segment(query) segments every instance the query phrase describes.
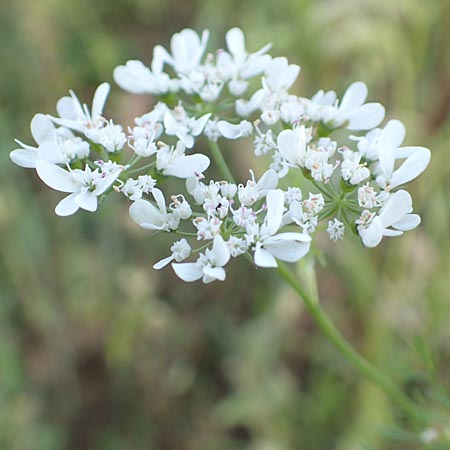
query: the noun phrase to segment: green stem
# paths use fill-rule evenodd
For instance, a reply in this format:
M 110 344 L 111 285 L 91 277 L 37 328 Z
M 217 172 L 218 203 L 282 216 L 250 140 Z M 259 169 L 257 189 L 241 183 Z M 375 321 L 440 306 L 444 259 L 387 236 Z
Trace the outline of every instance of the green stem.
M 235 184 L 235 180 L 223 156 L 219 146 L 216 142 L 210 140 L 209 145 L 213 158 L 221 174 L 227 182 Z
M 308 311 L 315 320 L 321 330 L 346 358 L 350 363 L 370 380 L 384 391 L 389 396 L 397 401 L 403 408 L 407 412 L 413 417 L 420 420 L 424 420 L 428 415 L 421 407 L 414 402 L 406 395 L 387 377 L 367 360 L 356 351 L 335 326 L 319 303 L 317 289 L 317 285 L 314 272 L 308 277 L 309 285 L 309 289 L 305 290 L 297 281 L 293 273 L 285 264 L 279 262 L 278 272 L 281 276 L 299 295 L 303 301 Z
M 145 165 L 132 170 L 126 170 L 122 173 L 129 175 L 136 173 L 137 173 L 146 169 L 148 169 L 155 165 L 155 163 L 154 161 Z

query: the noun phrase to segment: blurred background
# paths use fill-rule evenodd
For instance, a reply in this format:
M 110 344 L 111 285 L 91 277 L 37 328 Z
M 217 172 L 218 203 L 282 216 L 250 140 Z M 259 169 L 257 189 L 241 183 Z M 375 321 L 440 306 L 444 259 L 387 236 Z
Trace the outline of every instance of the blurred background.
M 404 421 L 389 398 L 358 375 L 321 334 L 290 289 L 280 284 L 272 271 L 256 270 L 244 261 L 233 261 L 226 282 L 203 286 L 178 282 L 169 268 L 157 273 L 150 266 L 166 253 L 170 240 L 141 230 L 128 218 L 126 202 L 112 195 L 95 216 L 85 212 L 59 219 L 52 210 L 61 195 L 44 187 L 32 172 L 14 166 L 8 158 L 16 137 L 31 144 L 29 122 L 36 112 L 54 112 L 56 100 L 73 88 L 88 103 L 98 82 L 112 81 L 112 69 L 128 59 L 141 59 L 149 64 L 154 44 L 168 45 L 171 34 L 185 27 L 211 30 L 211 48 L 223 47 L 225 30 L 238 25 L 246 32 L 248 50 L 257 50 L 267 42 L 273 42 L 272 56 L 285 56 L 303 67 L 294 92 L 309 97 L 320 88 L 335 89 L 340 95 L 353 80 L 365 80 L 369 86 L 370 99 L 386 104 L 387 118 L 399 118 L 407 127 L 406 145 L 425 145 L 433 151 L 429 169 L 409 187 L 424 225 L 400 239 L 386 240 L 375 250 L 364 250 L 356 239 L 332 245 L 324 239 L 322 245 L 326 259 L 319 269 L 319 285 L 325 308 L 352 343 L 416 398 L 422 396 L 431 409 L 450 410 L 446 387 L 450 382 L 450 0 L 286 0 L 282 2 L 238 0 L 0 0 L 0 450 L 412 450 L 424 448 L 449 449 L 450 444 L 422 445 L 418 436 L 423 431 Z M 106 112 L 122 124 L 149 109 L 152 99 L 124 93 L 115 85 Z M 252 163 L 250 149 L 235 147 L 227 149 L 237 172 L 244 176 Z

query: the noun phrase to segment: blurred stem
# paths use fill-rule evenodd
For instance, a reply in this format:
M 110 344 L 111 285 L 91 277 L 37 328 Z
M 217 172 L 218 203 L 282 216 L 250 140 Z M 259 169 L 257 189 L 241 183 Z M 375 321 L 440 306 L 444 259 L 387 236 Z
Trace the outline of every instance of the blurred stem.
M 356 369 L 384 391 L 389 396 L 393 399 L 410 415 L 414 418 L 419 420 L 426 421 L 427 413 L 417 404 L 406 395 L 387 377 L 354 349 L 353 347 L 339 331 L 335 326 L 319 303 L 318 292 L 314 266 L 307 268 L 305 274 L 305 279 L 309 288 L 305 289 L 299 284 L 291 270 L 283 263 L 279 262 L 278 271 L 281 276 L 299 295 L 303 301 L 308 311 L 315 320 L 316 323 L 322 331 L 327 337 Z
M 235 180 L 223 156 L 219 146 L 216 142 L 209 140 L 209 146 L 214 160 L 221 174 L 225 180 L 231 183 L 235 184 Z

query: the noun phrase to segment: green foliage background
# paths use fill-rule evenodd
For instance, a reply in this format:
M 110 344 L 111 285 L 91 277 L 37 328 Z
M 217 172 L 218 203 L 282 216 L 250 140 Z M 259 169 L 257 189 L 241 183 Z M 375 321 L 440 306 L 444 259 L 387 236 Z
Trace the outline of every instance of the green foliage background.
M 126 204 L 113 197 L 95 216 L 83 212 L 65 220 L 55 216 L 52 207 L 60 195 L 45 188 L 31 172 L 15 167 L 8 158 L 15 137 L 30 143 L 29 122 L 35 112 L 53 112 L 55 102 L 72 87 L 86 101 L 100 81 L 112 81 L 112 69 L 128 59 L 150 60 L 152 47 L 157 43 L 168 45 L 170 35 L 183 27 L 210 28 L 212 48 L 223 45 L 224 31 L 237 24 L 246 32 L 248 47 L 255 50 L 268 41 L 274 42 L 273 55 L 285 55 L 303 67 L 296 89 L 307 97 L 320 88 L 342 91 L 350 82 L 361 79 L 368 82 L 371 98 L 385 103 L 389 118 L 400 118 L 408 129 L 407 144 L 429 146 L 433 159 L 427 172 L 410 186 L 424 225 L 402 238 L 387 240 L 374 251 L 364 250 L 356 240 L 332 245 L 322 242 L 328 261 L 319 271 L 320 296 L 338 326 L 359 349 L 415 397 L 423 396 L 429 407 L 447 412 L 450 352 L 450 176 L 450 0 L 298 0 L 272 1 L 226 0 L 0 0 L 0 449 L 11 450 L 370 450 L 449 449 L 450 445 L 420 447 L 419 429 L 403 421 L 387 397 L 355 373 L 317 329 L 292 291 L 280 284 L 273 273 L 233 261 L 226 283 L 207 286 L 181 284 L 168 269 L 157 274 L 150 265 L 165 253 L 169 241 L 139 229 L 128 219 Z M 114 86 L 107 113 L 127 123 L 150 107 L 150 99 L 126 94 Z M 247 148 L 228 148 L 236 172 L 244 175 L 253 163 Z

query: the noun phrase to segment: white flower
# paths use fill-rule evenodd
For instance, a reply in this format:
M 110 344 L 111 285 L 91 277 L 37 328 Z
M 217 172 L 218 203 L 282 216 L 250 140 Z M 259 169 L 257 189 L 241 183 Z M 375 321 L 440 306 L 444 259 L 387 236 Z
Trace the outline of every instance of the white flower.
M 173 176 L 179 178 L 188 178 L 197 176 L 205 171 L 209 167 L 210 161 L 206 155 L 201 154 L 185 155 L 185 147 L 182 141 L 178 141 L 176 147 L 165 145 L 157 151 L 156 158 L 156 168 L 166 176 Z
M 283 57 L 277 57 L 272 59 L 268 65 L 267 65 L 263 79 L 263 87 L 267 92 L 276 94 L 277 96 L 281 96 L 286 93 L 289 88 L 293 85 L 300 71 L 300 66 L 293 64 L 288 64 L 288 60 Z
M 230 199 L 234 198 L 237 192 L 238 188 L 236 184 L 231 183 L 224 181 L 220 183 L 220 190 L 222 194 L 225 198 Z
M 216 280 L 223 281 L 226 277 L 226 273 L 223 267 L 227 264 L 230 258 L 230 251 L 227 245 L 224 241 L 221 235 L 215 235 L 212 249 L 207 249 L 205 253 L 200 255 L 198 260 L 194 263 L 172 263 L 172 266 L 177 276 L 187 282 L 191 282 L 202 279 L 203 283 L 209 283 Z
M 222 136 L 217 126 L 218 122 L 218 119 L 210 119 L 206 124 L 204 130 L 204 134 L 210 141 L 217 142 L 218 138 Z
M 226 40 L 228 52 L 223 51 L 219 51 L 217 59 L 217 65 L 219 70 L 224 78 L 230 80 L 228 85 L 231 95 L 240 96 L 244 93 L 248 86 L 248 82 L 246 80 L 264 72 L 264 71 L 271 59 L 270 55 L 264 55 L 271 47 L 271 43 L 265 46 L 255 53 L 249 55 L 245 48 L 245 40 L 243 32 L 238 28 L 232 28 L 226 34 Z
M 347 122 L 346 128 L 350 130 L 367 130 L 376 127 L 383 119 L 385 115 L 385 109 L 380 103 L 364 103 L 367 97 L 368 91 L 366 84 L 362 82 L 355 82 L 349 86 L 340 102 L 336 112 L 331 120 L 333 126 L 337 127 L 342 125 Z
M 304 200 L 302 204 L 303 208 L 307 210 L 307 212 L 311 213 L 312 214 L 318 214 L 323 208 L 325 204 L 324 198 L 322 194 L 317 194 L 309 193 L 308 198 Z
M 13 162 L 18 165 L 25 168 L 36 168 L 36 160 L 44 160 L 56 164 L 66 164 L 76 159 L 83 159 L 88 157 L 90 152 L 89 144 L 78 137 L 75 137 L 69 129 L 62 127 L 56 128 L 50 118 L 42 114 L 36 114 L 33 118 L 30 126 L 32 135 L 38 147 L 29 146 L 17 140 L 15 141 L 20 144 L 22 148 L 14 150 L 10 153 L 10 157 Z
M 412 200 L 410 195 L 407 191 L 401 190 L 389 196 L 385 203 L 377 215 L 366 210 L 356 222 L 358 231 L 363 243 L 367 247 L 374 247 L 378 245 L 384 236 L 397 236 L 415 228 L 420 224 L 420 217 L 415 214 L 411 214 L 412 210 Z
M 367 160 L 375 161 L 379 159 L 380 148 L 387 146 L 391 149 L 399 148 L 404 140 L 406 132 L 404 125 L 399 120 L 390 120 L 383 129 L 377 128 L 370 131 L 364 136 L 359 137 L 357 136 L 351 136 L 349 138 L 358 142 L 358 152 Z
M 230 253 L 232 257 L 237 257 L 241 255 L 246 253 L 249 247 L 247 242 L 242 238 L 237 237 L 235 236 L 231 236 L 227 242 L 226 242 L 230 250 Z
M 305 103 L 305 110 L 308 117 L 315 121 L 321 121 L 335 128 L 345 125 L 348 130 L 368 130 L 375 127 L 383 120 L 385 113 L 384 107 L 378 103 L 364 103 L 367 97 L 368 92 L 366 84 L 362 82 L 356 82 L 349 86 L 339 104 L 337 106 L 336 93 L 332 91 L 325 92 L 321 90 L 312 97 L 311 100 L 303 99 Z
M 148 201 L 141 199 L 136 201 L 130 206 L 129 211 L 132 220 L 140 226 L 146 229 L 155 230 L 173 230 L 177 229 L 181 218 L 176 214 L 167 212 L 166 204 L 163 193 L 158 188 L 153 188 L 152 193 L 156 203 L 156 206 Z
M 261 115 L 261 119 L 266 125 L 271 126 L 275 125 L 280 119 L 281 115 L 280 111 L 278 110 L 272 110 L 268 109 L 270 110 L 265 110 Z
M 277 142 L 277 147 L 282 157 L 291 165 L 299 167 L 305 167 L 306 147 L 310 137 L 310 132 L 303 125 L 292 130 L 284 130 L 278 135 Z
M 340 166 L 343 180 L 344 180 L 353 185 L 357 185 L 366 179 L 370 177 L 370 172 L 366 165 L 361 163 L 361 156 L 358 152 L 354 152 L 348 148 L 345 147 L 339 151 L 343 154 L 343 160 Z
M 70 97 L 64 97 L 59 100 L 57 104 L 57 111 L 60 118 L 50 117 L 57 124 L 83 133 L 97 129 L 102 128 L 106 122 L 102 115 L 105 104 L 110 91 L 110 87 L 109 83 L 103 83 L 99 85 L 94 94 L 91 112 L 85 103 L 82 105 L 73 91 L 70 91 Z
M 261 90 L 256 91 L 248 101 L 241 99 L 236 100 L 235 105 L 236 112 L 238 116 L 243 117 L 247 117 L 251 114 L 258 109 L 263 99 L 264 99 L 265 93 L 263 89 L 259 89 Z
M 273 132 L 269 129 L 266 133 L 262 133 L 257 127 L 257 135 L 254 140 L 255 155 L 260 156 L 266 154 L 271 151 L 276 149 L 277 147 L 273 138 Z
M 143 193 L 139 186 L 138 180 L 130 178 L 129 178 L 120 189 L 121 192 L 127 197 L 131 200 L 134 201 L 138 200 L 142 197 Z
M 299 121 L 301 117 L 305 114 L 305 108 L 303 103 L 302 103 L 300 98 L 294 95 L 290 95 L 281 103 L 280 110 L 280 116 L 283 122 L 293 124 Z
M 376 207 L 381 206 L 381 202 L 374 188 L 370 186 L 367 182 L 366 184 L 358 189 L 358 203 L 360 207 L 367 208 L 372 208 Z
M 154 264 L 153 268 L 157 270 L 162 269 L 174 260 L 177 262 L 181 262 L 189 257 L 191 252 L 191 248 L 186 239 L 182 239 L 173 243 L 170 249 L 173 254 Z
M 193 29 L 183 29 L 182 31 L 173 35 L 171 39 L 171 50 L 172 54 L 170 54 L 164 49 L 162 49 L 162 57 L 164 61 L 171 65 L 178 74 L 186 74 L 196 69 L 199 65 L 206 49 L 209 36 L 209 30 L 204 30 L 200 38 L 198 34 Z
M 192 215 L 192 210 L 190 204 L 185 200 L 184 196 L 180 194 L 176 196 L 171 196 L 172 202 L 169 206 L 172 211 L 173 211 L 174 215 L 179 217 L 179 218 L 184 220 L 189 219 Z
M 153 111 L 135 119 L 136 126 L 131 129 L 133 145 L 130 145 L 138 156 L 147 157 L 155 153 L 157 149 L 155 141 L 162 133 L 163 129 L 162 122 L 164 114 L 157 104 L 158 109 L 155 109 Z M 163 111 L 167 110 L 167 106 Z
M 252 179 L 247 181 L 245 186 L 241 184 L 238 187 L 238 198 L 242 205 L 249 206 L 253 205 L 257 201 L 265 196 L 269 190 L 275 189 L 278 183 L 278 177 L 275 171 L 271 170 L 266 171 L 261 177 L 259 181 L 256 182 L 253 171 L 250 170 L 251 175 Z
M 254 261 L 257 266 L 264 267 L 277 267 L 278 265 L 275 258 L 288 262 L 296 262 L 306 255 L 309 250 L 311 238 L 307 234 L 290 232 L 276 234 L 281 227 L 284 207 L 284 193 L 280 190 L 272 190 L 267 193 L 267 214 L 264 223 L 256 229 L 256 233 L 252 238 L 255 242 Z
M 328 233 L 331 240 L 336 242 L 337 240 L 341 240 L 344 238 L 344 234 L 345 228 L 343 223 L 336 218 L 333 220 L 328 222 L 327 233 Z
M 302 229 L 304 233 L 314 233 L 318 223 L 318 218 L 317 214 L 322 210 L 325 204 L 324 198 L 322 194 L 314 194 L 310 192 L 307 199 L 300 201 L 294 198 L 289 205 L 289 209 L 284 215 L 282 219 L 282 224 L 287 225 L 292 223 L 296 223 Z
M 331 177 L 338 163 L 332 165 L 329 161 L 329 153 L 325 150 L 320 147 L 308 147 L 304 159 L 304 167 L 310 171 L 312 176 L 314 180 L 327 182 Z
M 429 149 L 422 147 L 402 147 L 395 149 L 385 146 L 380 148 L 379 159 L 379 164 L 376 171 L 377 174 L 376 181 L 379 186 L 386 189 L 392 189 L 408 182 L 412 180 L 422 173 L 428 165 L 431 157 L 431 153 Z M 395 170 L 395 163 L 397 159 L 404 159 L 403 163 Z
M 162 95 L 171 92 L 176 92 L 178 89 L 178 80 L 172 80 L 167 74 L 163 72 L 164 58 L 167 52 L 160 46 L 155 46 L 153 53 L 153 59 L 151 65 L 151 70 L 140 61 L 136 60 L 127 61 L 125 65 L 119 66 L 114 69 L 113 76 L 117 84 L 123 89 L 129 92 L 137 94 L 147 94 Z
M 112 153 L 120 151 L 124 146 L 127 141 L 126 137 L 122 130 L 122 125 L 116 125 L 111 121 L 109 121 L 101 128 L 96 129 L 96 128 L 86 130 L 85 134 L 87 138 L 91 140 L 95 143 L 101 144 L 108 152 Z
M 135 179 L 131 178 L 127 179 L 124 185 L 120 189 L 121 192 L 131 200 L 135 201 L 141 198 L 144 193 L 146 194 L 150 193 L 156 184 L 156 180 L 154 180 L 151 176 L 147 175 L 142 175 Z
M 285 193 L 285 204 L 290 204 L 294 201 L 296 201 L 300 202 L 302 199 L 302 192 L 300 188 L 296 187 L 288 187 L 287 191 Z
M 222 219 L 226 217 L 228 213 L 230 205 L 230 201 L 225 197 L 218 195 L 217 196 L 204 198 L 206 199 L 203 204 L 203 208 L 208 216 L 217 216 Z
M 56 214 L 62 216 L 67 216 L 73 214 L 80 208 L 90 211 L 96 211 L 98 204 L 98 196 L 105 192 L 117 178 L 123 168 L 120 166 L 112 173 L 99 172 L 99 169 L 93 170 L 86 166 L 85 170 L 76 169 L 68 171 L 56 165 L 46 161 L 38 160 L 36 164 L 36 169 L 39 176 L 48 186 L 58 191 L 70 193 L 71 194 L 59 202 L 55 210 Z
M 251 123 L 245 120 L 242 121 L 238 124 L 232 124 L 224 120 L 217 121 L 217 128 L 221 135 L 227 139 L 233 140 L 246 137 L 252 135 L 253 127 Z
M 216 235 L 220 234 L 221 227 L 222 221 L 217 217 L 212 216 L 207 219 L 203 217 L 198 217 L 192 222 L 197 229 L 197 240 L 208 240 L 213 239 Z
M 188 149 L 192 148 L 194 144 L 194 137 L 195 137 L 201 134 L 211 114 L 209 113 L 204 115 L 197 119 L 193 117 L 188 117 L 182 107 L 180 106 L 175 108 L 174 112 L 166 111 L 164 118 L 164 125 L 166 134 L 178 137 Z
M 247 228 L 249 225 L 252 226 L 256 223 L 256 213 L 252 209 L 242 206 L 237 209 L 233 211 L 233 220 L 236 225 L 243 228 Z

